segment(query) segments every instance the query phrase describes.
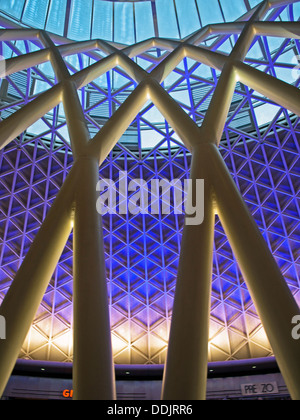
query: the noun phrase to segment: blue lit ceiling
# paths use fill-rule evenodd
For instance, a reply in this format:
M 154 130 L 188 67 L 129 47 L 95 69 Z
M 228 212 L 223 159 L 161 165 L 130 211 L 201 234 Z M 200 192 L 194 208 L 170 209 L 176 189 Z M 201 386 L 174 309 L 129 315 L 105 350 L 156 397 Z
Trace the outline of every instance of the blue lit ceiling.
M 300 119 L 244 85 L 238 83 L 224 132 L 221 150 L 224 160 L 275 257 L 296 300 L 300 303 Z M 103 220 L 107 275 L 115 363 L 164 363 L 167 348 L 183 223 L 182 217 L 172 213 L 168 215 L 106 215 Z M 63 107 L 59 105 L 27 130 L 0 153 L 0 302 L 5 295 L 37 232 L 72 165 L 72 158 Z M 74 39 L 97 37 L 116 42 L 133 43 L 153 35 L 180 38 L 208 23 L 237 19 L 260 1 L 211 1 L 165 0 L 130 2 L 32 0 L 10 1 L 1 0 L 2 11 L 15 17 L 25 25 L 43 28 Z M 272 351 L 221 224 L 216 221 L 209 358 L 213 361 L 269 356 Z M 150 102 L 139 114 L 100 169 L 100 176 L 118 181 L 119 170 L 127 171 L 130 178 L 141 178 L 150 182 L 153 178 L 182 179 L 189 177 L 190 155 L 172 129 Z M 70 237 L 22 349 L 20 357 L 41 360 L 72 361 L 73 352 L 72 333 L 72 237 Z M 218 80 L 218 72 L 186 58 L 173 70 L 163 87 L 200 126 Z M 95 134 L 126 99 L 134 87 L 134 81 L 117 68 L 80 90 L 79 95 L 91 135 Z M 292 72 L 297 63 L 296 56 L 300 55 L 299 41 L 257 36 L 246 58 L 247 64 L 287 82 L 300 86 Z M 5 119 L 37 95 L 56 83 L 50 64 L 42 64 L 26 71 L 15 73 L 0 84 L 1 119 Z M 1 43 L 1 52 L 6 58 L 38 50 L 41 46 L 28 40 Z M 300 17 L 300 2 L 273 9 L 269 20 L 298 21 Z M 238 36 L 212 36 L 203 46 L 229 54 Z M 153 69 L 168 51 L 153 49 L 135 59 L 146 70 Z M 83 53 L 65 58 L 70 72 L 74 73 L 95 61 L 95 56 Z M 96 18 L 100 12 L 105 24 L 99 25 Z M 168 33 L 164 32 L 166 14 L 168 18 Z M 147 25 L 143 20 L 147 16 Z

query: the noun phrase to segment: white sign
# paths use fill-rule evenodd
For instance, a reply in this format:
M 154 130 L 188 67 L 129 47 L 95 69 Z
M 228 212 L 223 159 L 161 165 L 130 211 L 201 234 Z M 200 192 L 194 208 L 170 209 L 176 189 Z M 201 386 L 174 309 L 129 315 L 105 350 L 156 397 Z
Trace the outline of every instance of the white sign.
M 277 394 L 278 392 L 278 387 L 276 382 L 268 382 L 264 383 L 246 384 L 242 384 L 241 387 L 242 395 L 245 396 L 262 395 L 273 394 Z

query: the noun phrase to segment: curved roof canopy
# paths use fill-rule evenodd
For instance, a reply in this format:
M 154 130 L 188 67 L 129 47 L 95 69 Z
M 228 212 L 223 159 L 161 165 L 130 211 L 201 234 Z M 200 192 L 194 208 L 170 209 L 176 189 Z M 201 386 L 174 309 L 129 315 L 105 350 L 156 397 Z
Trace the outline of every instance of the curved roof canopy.
M 237 20 L 244 21 L 249 19 L 251 9 L 260 4 L 260 0 L 178 0 L 157 0 L 121 1 L 99 0 L 0 0 L 0 15 L 19 26 L 31 27 L 45 29 L 56 36 L 56 43 L 63 44 L 69 40 L 81 41 L 89 39 L 101 39 L 112 43 L 120 49 L 125 44 L 134 44 L 153 37 L 159 38 L 188 39 L 192 33 L 197 32 L 205 26 Z M 212 95 L 211 91 L 217 83 L 220 72 L 185 58 L 164 81 L 164 86 L 173 98 L 178 101 L 188 114 L 200 125 Z M 83 93 L 93 121 L 97 123 L 97 130 L 115 109 L 134 88 L 134 82 L 116 68 L 100 78 Z M 265 41 L 262 37 L 254 42 L 246 58 L 246 63 L 280 78 L 289 83 L 295 83 L 291 69 L 273 63 L 280 62 L 291 63 L 296 54 L 295 45 L 284 40 L 270 37 Z M 246 92 L 242 85 L 238 84 L 232 107 L 233 112 L 230 123 L 234 129 L 227 137 L 236 137 L 236 129 L 254 133 L 274 119 L 279 110 L 271 104 L 262 102 L 259 97 L 253 98 L 251 106 L 247 110 L 243 104 Z M 135 150 L 139 139 L 141 149 L 155 147 L 161 140 L 161 134 L 165 129 L 166 121 L 151 104 L 143 110 L 139 131 L 133 125 L 120 140 Z M 210 35 L 200 46 L 230 55 L 239 34 L 227 35 Z M 31 92 L 35 95 L 44 90 L 47 84 L 55 83 L 53 70 L 49 62 L 38 66 L 39 75 L 32 78 Z M 268 20 L 297 21 L 300 15 L 300 2 L 295 2 L 288 7 L 276 8 L 265 18 Z M 168 52 L 154 47 L 147 55 L 143 54 L 135 57 L 134 61 L 147 72 L 154 68 Z M 66 58 L 67 64 L 72 73 L 95 62 L 88 54 L 75 54 Z M 32 44 L 29 46 L 17 41 L 15 47 L 4 45 L 2 53 L 6 59 L 20 53 L 25 54 L 38 48 Z M 36 135 L 40 128 L 31 127 L 27 132 Z M 63 112 L 61 124 L 65 124 Z M 6 102 L 12 102 L 6 98 L 2 98 Z M 68 137 L 66 132 L 63 137 Z
M 111 41 L 132 44 L 154 36 L 173 38 L 183 38 L 202 27 L 209 24 L 237 20 L 253 7 L 258 4 L 261 0 L 212 0 L 208 1 L 198 0 L 146 0 L 126 1 L 92 0 L 1 0 L 0 11 L 14 18 L 25 26 L 40 28 L 74 40 L 79 40 L 93 38 L 99 38 Z

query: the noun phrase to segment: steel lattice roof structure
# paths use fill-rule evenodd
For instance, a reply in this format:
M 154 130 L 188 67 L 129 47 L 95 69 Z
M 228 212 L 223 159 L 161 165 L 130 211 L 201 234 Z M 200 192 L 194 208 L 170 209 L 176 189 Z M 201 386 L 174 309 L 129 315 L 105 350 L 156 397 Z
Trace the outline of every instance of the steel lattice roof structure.
M 1 72 L 0 103 L 0 302 L 3 301 L 47 216 L 84 146 L 78 139 L 81 133 L 88 137 L 100 156 L 99 176 L 119 182 L 120 171 L 126 172 L 129 179 L 189 179 L 196 131 L 214 138 L 225 163 L 272 254 L 296 302 L 300 303 L 300 202 L 299 198 L 300 182 L 300 107 L 298 62 L 300 54 L 299 1 L 248 2 L 244 14 L 234 22 L 210 23 L 190 34 L 170 38 L 160 37 L 158 25 L 151 38 L 139 41 L 136 30 L 132 46 L 113 39 L 67 39 L 70 29 L 66 23 L 60 33 L 46 32 L 48 23 L 39 29 L 25 27 L 20 14 L 18 22 L 5 15 L 0 16 L 0 52 L 6 60 Z M 163 364 L 166 360 L 184 223 L 184 216 L 174 214 L 174 207 L 169 215 L 128 215 L 108 214 L 102 218 L 113 357 L 116 364 Z M 214 238 L 208 361 L 222 361 L 272 356 L 273 352 L 267 335 L 220 219 L 216 216 Z M 73 236 L 71 231 L 19 354 L 24 359 L 73 362 Z M 252 19 L 263 8 L 261 19 Z M 177 9 L 177 24 L 181 27 Z

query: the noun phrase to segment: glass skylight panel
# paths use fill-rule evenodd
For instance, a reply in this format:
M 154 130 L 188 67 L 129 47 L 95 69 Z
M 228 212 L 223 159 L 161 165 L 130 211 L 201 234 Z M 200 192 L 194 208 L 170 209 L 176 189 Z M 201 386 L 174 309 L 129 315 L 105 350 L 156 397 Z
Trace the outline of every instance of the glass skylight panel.
M 83 40 L 90 39 L 91 31 L 92 5 L 93 4 L 92 0 L 87 0 L 83 1 L 79 0 L 73 0 L 71 9 L 69 25 L 68 37 L 74 40 Z
M 205 26 L 211 24 L 217 23 L 224 22 L 224 21 L 219 4 L 218 0 L 208 0 L 210 1 L 197 0 L 197 3 L 200 15 L 202 26 Z
M 153 16 L 151 2 L 145 2 L 135 3 L 136 32 L 137 42 L 150 38 L 152 38 L 155 34 L 154 29 Z
M 263 58 L 264 54 L 261 48 L 261 45 L 258 39 L 252 46 L 249 50 L 246 57 L 248 59 L 256 59 Z
M 174 5 L 173 0 L 156 0 L 157 19 L 158 23 L 159 35 L 160 37 L 173 38 L 179 38 L 179 34 Z
M 25 2 L 25 0 L 1 0 L 1 7 L 0 5 L 1 10 L 13 16 L 18 19 L 20 19 Z
M 65 20 L 66 8 L 67 4 L 67 0 L 51 0 L 51 1 L 48 18 L 47 21 L 46 30 L 57 34 L 62 36 L 64 34 Z
M 247 9 L 245 4 L 243 1 L 239 0 L 229 0 L 231 1 L 225 0 L 220 0 L 224 15 L 227 22 L 235 21 L 236 20 L 246 13 L 247 13 Z
M 285 9 L 284 9 L 280 15 L 278 20 L 281 21 L 289 21 L 289 12 L 287 8 Z
M 94 3 L 94 13 L 93 22 L 92 39 L 102 39 L 112 41 L 113 37 L 112 35 L 113 27 L 112 29 L 113 15 L 113 3 L 108 1 L 96 0 Z
M 177 15 L 178 17 L 181 36 L 183 38 L 192 33 L 200 29 L 200 24 L 197 10 L 195 0 L 175 0 L 176 4 Z
M 300 18 L 300 2 L 298 2 L 294 4 L 293 7 L 294 20 L 299 20 Z
M 7 45 L 4 43 L 3 44 L 1 53 L 4 58 L 7 59 L 11 58 L 13 53 L 12 54 L 12 49 Z M 0 80 L 1 82 L 1 78 Z
M 254 7 L 262 2 L 262 0 L 249 0 L 249 1 L 251 8 L 255 8 Z
M 49 61 L 44 63 L 43 63 L 37 66 L 37 67 L 43 74 L 47 76 L 47 78 L 54 80 L 55 78 L 55 74 L 51 63 Z
M 26 54 L 27 52 L 26 46 L 24 42 L 25 41 L 19 40 L 17 42 L 16 40 L 15 46 L 18 51 L 22 54 Z
M 126 44 L 132 44 L 135 42 L 134 29 L 133 3 L 115 3 L 114 8 L 115 8 L 114 23 L 114 41 L 119 43 Z
M 163 136 L 154 130 L 141 130 L 141 147 L 144 149 L 151 149 L 157 146 L 163 140 Z
M 44 29 L 48 8 L 49 0 L 27 0 L 24 12 L 22 21 L 26 24 L 35 28 Z
M 176 101 L 188 106 L 189 107 L 191 107 L 191 103 L 190 96 L 188 90 L 184 89 L 186 90 L 182 90 L 174 91 L 170 92 L 170 96 L 172 96 Z
M 254 108 L 255 115 L 257 122 L 258 126 L 263 126 L 270 123 L 275 117 L 278 113 L 280 109 L 280 107 L 274 106 L 275 105 L 265 103 Z

